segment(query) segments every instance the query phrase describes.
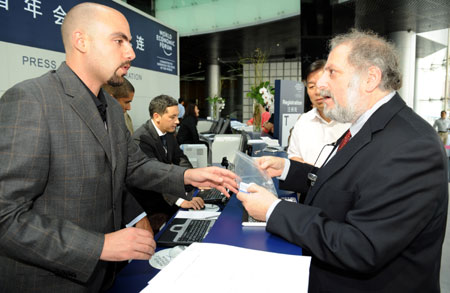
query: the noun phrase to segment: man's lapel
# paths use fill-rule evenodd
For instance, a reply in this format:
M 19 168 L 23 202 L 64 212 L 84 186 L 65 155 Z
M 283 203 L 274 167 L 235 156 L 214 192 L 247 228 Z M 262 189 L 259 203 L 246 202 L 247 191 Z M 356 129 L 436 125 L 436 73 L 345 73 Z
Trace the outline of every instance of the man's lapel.
M 326 165 L 319 169 L 317 173 L 317 180 L 314 185 L 309 191 L 305 200 L 305 204 L 310 204 L 322 186 L 335 174 L 345 167 L 348 162 L 365 146 L 371 141 L 374 133 L 383 129 L 396 113 L 406 106 L 405 102 L 401 98 L 397 93 L 389 102 L 381 106 L 369 119 L 362 128 L 351 140 L 326 163 Z
M 113 172 L 115 172 L 117 164 L 117 153 L 119 152 L 118 147 L 119 143 L 117 135 L 118 131 L 113 131 L 112 129 L 115 125 L 119 125 L 120 121 L 115 121 L 117 120 L 115 116 L 113 115 L 112 104 L 115 102 L 113 97 L 112 97 L 104 91 L 105 92 L 103 92 L 109 106 L 107 108 L 107 120 L 109 139 L 110 137 L 111 158 L 112 168 Z M 119 118 L 125 120 L 124 115 L 120 115 Z
M 95 104 L 91 97 L 91 94 L 69 67 L 64 62 L 57 71 L 57 74 L 62 82 L 66 95 L 73 97 L 70 101 L 71 106 L 77 114 L 85 123 L 92 132 L 104 150 L 109 161 L 112 165 L 111 146 L 109 136 Z
M 371 141 L 372 137 L 372 133 L 368 127 L 363 127 L 360 132 L 347 143 L 341 150 L 337 151 L 335 155 L 327 162 L 325 166 L 319 169 L 317 173 L 317 180 L 314 185 L 309 191 L 307 196 L 305 200 L 305 204 L 310 204 L 319 190 L 323 184 L 327 182 L 329 178 L 344 167 L 358 151 Z
M 166 152 L 164 148 L 161 140 L 151 120 L 152 119 L 148 120 L 146 127 L 151 137 L 154 141 L 156 146 L 157 156 L 158 154 L 158 160 L 165 162 L 166 162 Z

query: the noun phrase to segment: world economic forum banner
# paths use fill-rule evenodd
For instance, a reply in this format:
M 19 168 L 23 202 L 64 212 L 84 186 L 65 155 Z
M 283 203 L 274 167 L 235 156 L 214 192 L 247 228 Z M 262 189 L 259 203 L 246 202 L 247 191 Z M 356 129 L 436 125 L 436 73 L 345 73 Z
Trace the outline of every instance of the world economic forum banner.
M 0 40 L 2 41 L 61 52 L 64 52 L 60 31 L 61 25 L 67 12 L 70 8 L 84 1 L 68 0 L 0 0 Z M 133 62 L 133 66 L 177 75 L 177 32 L 114 2 L 106 1 L 94 1 L 114 8 L 122 12 L 129 21 L 136 58 Z M 48 60 L 36 60 L 24 58 L 24 62 L 37 62 L 39 66 L 54 68 L 55 64 Z
M 0 96 L 11 86 L 23 80 L 39 76 L 50 70 L 56 69 L 65 59 L 64 50 L 61 35 L 61 26 L 67 12 L 74 6 L 85 1 L 75 0 L 0 0 L 0 60 L 3 69 L 0 73 Z M 93 1 L 116 9 L 123 13 L 129 22 L 132 38 L 132 43 L 136 56 L 127 77 L 136 88 L 136 93 L 132 108 L 131 115 L 137 128 L 139 123 L 148 119 L 148 104 L 150 99 L 159 94 L 166 94 L 179 98 L 178 39 L 178 33 L 125 3 L 108 0 L 95 0 Z

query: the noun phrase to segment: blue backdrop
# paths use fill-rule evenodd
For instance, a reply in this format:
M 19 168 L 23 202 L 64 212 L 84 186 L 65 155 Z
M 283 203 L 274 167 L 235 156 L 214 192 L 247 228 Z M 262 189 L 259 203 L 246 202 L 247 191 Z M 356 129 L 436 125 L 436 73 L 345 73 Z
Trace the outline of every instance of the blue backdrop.
M 84 1 L 68 0 L 0 0 L 0 41 L 8 42 L 23 45 L 55 51 L 64 52 L 60 30 L 63 18 L 70 8 Z M 131 64 L 136 67 L 177 75 L 177 32 L 119 4 L 108 0 L 98 1 L 94 2 L 106 5 L 121 11 L 127 19 L 130 25 L 133 47 L 137 57 Z

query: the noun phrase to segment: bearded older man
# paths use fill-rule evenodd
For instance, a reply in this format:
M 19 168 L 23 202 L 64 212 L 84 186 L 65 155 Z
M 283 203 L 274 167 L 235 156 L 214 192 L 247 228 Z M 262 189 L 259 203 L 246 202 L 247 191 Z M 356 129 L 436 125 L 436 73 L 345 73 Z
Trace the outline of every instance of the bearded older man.
M 309 286 L 309 292 L 439 292 L 439 276 L 442 247 L 445 231 L 448 203 L 447 164 L 446 154 L 438 137 L 432 127 L 410 109 L 396 92 L 402 86 L 396 53 L 392 45 L 376 35 L 355 30 L 347 34 L 338 36 L 331 41 L 331 50 L 322 76 L 317 84 L 321 90 L 325 105 L 324 113 L 332 119 L 344 123 L 351 123 L 350 130 L 337 141 L 335 149 L 320 169 L 307 164 L 273 157 L 264 157 L 259 160 L 260 167 L 268 171 L 271 176 L 279 176 L 281 188 L 307 193 L 305 204 L 298 204 L 279 200 L 264 188 L 253 185 L 248 189 L 249 194 L 239 193 L 238 197 L 252 216 L 261 220 L 267 220 L 266 230 L 302 247 L 305 255 L 312 255 Z

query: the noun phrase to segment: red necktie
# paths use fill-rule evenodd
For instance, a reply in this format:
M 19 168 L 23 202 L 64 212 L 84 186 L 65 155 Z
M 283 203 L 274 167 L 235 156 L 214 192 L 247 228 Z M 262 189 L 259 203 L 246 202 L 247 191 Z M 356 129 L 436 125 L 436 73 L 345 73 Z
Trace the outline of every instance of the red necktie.
M 337 151 L 341 150 L 348 142 L 350 140 L 351 136 L 350 130 L 347 130 L 347 131 L 344 137 L 340 143 L 338 147 Z

